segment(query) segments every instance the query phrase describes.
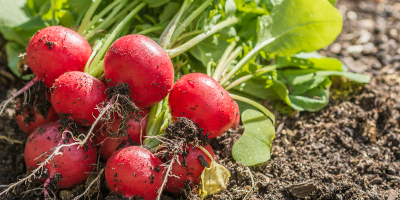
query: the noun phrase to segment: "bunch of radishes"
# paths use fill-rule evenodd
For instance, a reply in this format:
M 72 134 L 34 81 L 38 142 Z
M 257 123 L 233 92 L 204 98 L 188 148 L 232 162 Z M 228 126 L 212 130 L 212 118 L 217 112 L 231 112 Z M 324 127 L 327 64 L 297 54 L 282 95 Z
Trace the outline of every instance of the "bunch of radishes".
M 174 67 L 166 52 L 154 41 L 142 35 L 127 35 L 115 41 L 109 48 L 104 57 L 104 76 L 97 78 L 87 73 L 83 72 L 92 55 L 91 47 L 85 39 L 73 30 L 59 26 L 51 26 L 37 32 L 31 39 L 26 50 L 27 63 L 36 76 L 28 85 L 14 95 L 14 97 L 29 89 L 33 85 L 43 82 L 47 87 L 39 101 L 27 102 L 22 99 L 18 101 L 19 110 L 17 120 L 23 131 L 29 134 L 24 156 L 28 170 L 34 171 L 31 176 L 45 182 L 45 197 L 49 195 L 46 186 L 52 181 L 57 181 L 60 188 L 68 188 L 85 181 L 96 165 L 97 155 L 96 147 L 103 161 L 107 161 L 105 176 L 111 191 L 122 194 L 127 197 L 138 196 L 148 199 L 156 199 L 163 190 L 178 193 L 187 185 L 199 185 L 200 176 L 205 167 L 209 167 L 214 155 L 212 148 L 208 145 L 200 149 L 190 143 L 182 147 L 186 155 L 175 155 L 177 160 L 169 166 L 168 173 L 161 159 L 167 160 L 173 157 L 160 158 L 144 148 L 131 145 L 142 145 L 146 137 L 146 126 L 150 108 L 167 97 L 170 113 L 175 121 L 181 117 L 185 117 L 195 123 L 205 136 L 213 138 L 238 125 L 239 121 L 238 105 L 221 86 L 216 80 L 204 74 L 196 73 L 183 76 L 174 84 Z M 47 112 L 37 112 L 39 105 L 44 102 L 52 105 L 46 107 Z M 121 110 L 130 112 L 122 116 Z M 109 117 L 104 117 L 107 112 Z

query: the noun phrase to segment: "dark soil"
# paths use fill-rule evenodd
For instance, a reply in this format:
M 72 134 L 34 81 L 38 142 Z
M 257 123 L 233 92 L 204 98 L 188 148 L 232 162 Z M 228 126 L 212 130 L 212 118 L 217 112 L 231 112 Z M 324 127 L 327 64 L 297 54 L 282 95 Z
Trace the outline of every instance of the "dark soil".
M 228 190 L 209 197 L 215 199 L 386 199 L 393 200 L 399 198 L 400 184 L 400 71 L 400 0 L 379 1 L 365 0 L 361 1 L 341 0 L 337 6 L 344 18 L 344 29 L 339 38 L 329 47 L 321 51 L 322 54 L 338 58 L 345 62 L 350 71 L 373 75 L 371 82 L 364 86 L 347 82 L 343 83 L 334 81 L 334 88 L 331 93 L 331 103 L 324 109 L 315 113 L 304 112 L 297 115 L 288 116 L 277 113 L 276 138 L 273 143 L 272 159 L 264 165 L 249 168 L 233 161 L 231 154 L 232 145 L 240 138 L 241 129 L 227 133 L 211 141 L 217 160 L 228 168 L 232 176 Z M 10 143 L 0 138 L 0 184 L 2 188 L 24 176 L 23 145 Z M 10 75 L 6 66 L 4 54 L 0 54 L 0 100 L 5 99 L 7 95 L 21 87 L 20 81 Z M 12 117 L 14 113 L 10 109 L 7 116 L 0 117 L 0 135 L 24 142 L 26 137 L 20 130 Z M 82 193 L 91 181 L 87 182 L 68 190 L 61 190 L 58 194 L 59 199 L 70 199 Z M 103 177 L 95 188 L 101 188 L 102 193 L 98 194 L 96 189 L 89 193 L 93 199 L 100 198 L 119 199 L 118 196 L 109 194 Z M 165 193 L 161 199 L 175 199 L 180 198 Z M 4 198 L 23 199 L 23 197 L 11 194 Z M 40 190 L 35 192 L 41 199 L 43 195 Z M 24 199 L 36 199 L 28 195 Z M 98 175 L 94 175 L 88 180 L 93 180 Z

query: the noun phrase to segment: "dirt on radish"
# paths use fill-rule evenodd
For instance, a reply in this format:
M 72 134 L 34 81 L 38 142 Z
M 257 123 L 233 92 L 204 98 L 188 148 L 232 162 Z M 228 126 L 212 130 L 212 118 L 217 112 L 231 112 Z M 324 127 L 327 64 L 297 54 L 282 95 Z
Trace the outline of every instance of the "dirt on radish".
M 231 159 L 230 150 L 241 134 L 242 128 L 229 132 L 211 140 L 210 144 L 214 149 L 217 161 L 222 164 L 231 172 L 232 178 L 227 190 L 211 197 L 215 199 L 284 199 L 296 199 L 301 197 L 305 199 L 395 199 L 399 197 L 400 163 L 399 137 L 400 131 L 400 102 L 398 98 L 400 94 L 399 64 L 396 52 L 399 46 L 394 39 L 399 37 L 397 32 L 395 36 L 391 30 L 400 30 L 400 12 L 395 8 L 390 9 L 388 5 L 394 5 L 395 0 L 389 0 L 387 4 L 371 1 L 339 1 L 338 7 L 345 19 L 344 31 L 334 44 L 321 52 L 328 55 L 338 57 L 354 70 L 363 70 L 373 75 L 372 81 L 361 90 L 357 85 L 347 84 L 336 85 L 331 94 L 331 102 L 324 110 L 314 113 L 293 113 L 293 117 L 276 113 L 277 119 L 277 135 L 273 143 L 272 158 L 266 165 L 250 168 L 251 174 L 246 166 L 236 163 Z M 0 186 L 15 182 L 26 173 L 22 153 L 24 149 L 23 145 L 16 143 L 12 144 L 0 138 Z M 7 116 L 0 116 L 0 135 L 25 143 L 25 135 L 21 133 L 13 117 L 13 113 L 10 109 Z M 10 88 L 21 88 L 21 82 L 7 77 L 3 72 L 9 72 L 6 66 L 5 58 L 0 53 L 0 100 L 4 100 L 8 95 L 16 91 Z M 4 199 L 29 199 L 42 198 L 43 194 L 41 190 L 21 194 L 25 191 L 43 187 L 34 181 L 31 185 L 17 187 L 14 193 L 9 193 Z M 103 175 L 100 182 L 90 193 L 92 199 L 124 199 L 120 196 L 109 193 Z M 82 193 L 86 187 L 96 176 L 97 170 L 87 182 L 68 189 L 59 191 L 58 199 L 72 199 Z M 348 47 L 355 45 L 365 30 L 373 34 L 370 40 L 364 45 L 364 51 L 350 53 Z M 162 199 L 175 199 L 184 198 L 164 192 Z M 253 182 L 258 191 L 251 191 Z M 368 43 L 372 43 L 374 48 L 368 49 Z

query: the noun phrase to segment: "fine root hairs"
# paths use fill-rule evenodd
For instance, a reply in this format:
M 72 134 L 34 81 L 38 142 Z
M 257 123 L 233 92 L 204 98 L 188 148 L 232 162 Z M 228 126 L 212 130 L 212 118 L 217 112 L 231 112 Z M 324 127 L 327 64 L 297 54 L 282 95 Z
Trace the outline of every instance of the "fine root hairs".
M 172 165 L 173 165 L 175 161 L 178 161 L 178 157 L 177 154 L 174 154 L 172 159 L 169 162 L 166 172 L 164 176 L 164 178 L 163 182 L 161 186 L 158 190 L 157 193 L 158 193 L 157 200 L 160 200 L 161 195 L 164 188 L 168 180 L 168 178 L 170 175 L 172 169 Z M 168 161 L 167 163 L 164 164 L 167 165 Z
M 84 192 L 73 199 L 73 200 L 77 200 L 86 194 L 87 194 L 91 187 L 96 181 L 99 182 L 101 181 L 99 180 L 100 178 L 103 174 L 105 170 L 105 166 L 104 168 L 102 168 L 96 177 L 89 185 Z
M 76 138 L 76 142 L 75 142 L 68 144 L 62 144 L 66 137 L 68 133 L 72 135 L 69 131 L 63 131 L 62 134 L 62 138 L 59 142 L 56 147 L 53 148 L 39 156 L 40 157 L 45 155 L 49 152 L 53 151 L 43 162 L 26 177 L 12 184 L 6 189 L 0 193 L 0 196 L 6 193 L 7 193 L 13 188 L 24 182 L 30 181 L 32 178 L 35 179 L 41 176 L 43 172 L 44 167 L 52 161 L 56 155 L 62 155 L 62 153 L 61 149 L 65 147 L 70 147 L 78 144 L 78 148 L 84 146 L 87 142 L 93 135 L 93 130 L 95 126 L 96 125 L 111 106 L 113 103 L 113 99 L 111 99 L 105 107 L 104 107 L 91 128 L 86 136 L 85 136 L 83 140 Z M 36 175 L 39 174 L 38 176 Z

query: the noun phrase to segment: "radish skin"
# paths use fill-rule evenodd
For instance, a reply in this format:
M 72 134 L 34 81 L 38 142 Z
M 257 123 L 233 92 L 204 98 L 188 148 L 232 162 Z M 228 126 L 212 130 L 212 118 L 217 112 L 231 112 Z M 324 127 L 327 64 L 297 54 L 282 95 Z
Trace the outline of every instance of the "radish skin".
M 172 87 L 174 79 L 174 69 L 171 60 L 163 49 L 155 42 L 146 36 L 138 35 L 127 35 L 115 41 L 110 47 L 105 56 L 104 63 L 104 72 L 108 86 L 113 86 L 122 83 L 128 83 L 130 87 L 132 100 L 138 107 L 143 108 L 153 106 L 165 98 L 170 91 Z
M 90 75 L 83 72 L 74 71 L 65 73 L 58 78 L 54 84 L 51 90 L 51 96 L 52 104 L 56 112 L 60 114 L 66 114 L 73 120 L 75 120 L 79 123 L 84 126 L 90 126 L 96 119 L 99 114 L 99 110 L 97 108 L 100 103 L 106 100 L 107 96 L 105 93 L 106 85 L 102 82 L 96 78 Z
M 36 76 L 44 82 L 48 88 L 51 88 L 55 80 L 61 75 L 66 72 L 73 71 L 83 71 L 86 63 L 92 53 L 90 45 L 83 37 L 73 30 L 60 26 L 51 26 L 38 31 L 33 37 L 32 37 L 27 46 L 26 53 L 26 59 L 29 66 Z
M 66 188 L 70 188 L 85 181 L 93 170 L 94 169 L 97 157 L 97 152 L 95 146 L 91 143 L 84 148 L 78 148 L 78 144 L 68 147 L 61 148 L 60 154 L 57 155 L 48 163 L 43 167 L 47 170 L 49 178 L 61 173 L 62 178 L 58 183 L 58 185 L 61 189 Z M 70 144 L 76 142 L 70 137 L 68 142 L 65 142 L 63 138 L 64 134 L 59 133 L 58 127 L 60 126 L 58 122 L 52 122 L 38 127 L 28 138 L 24 152 L 24 157 L 27 169 L 31 171 L 39 166 L 38 164 L 44 161 L 48 155 L 52 154 L 52 149 L 63 144 Z M 39 181 L 45 182 L 47 178 L 43 178 Z

